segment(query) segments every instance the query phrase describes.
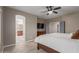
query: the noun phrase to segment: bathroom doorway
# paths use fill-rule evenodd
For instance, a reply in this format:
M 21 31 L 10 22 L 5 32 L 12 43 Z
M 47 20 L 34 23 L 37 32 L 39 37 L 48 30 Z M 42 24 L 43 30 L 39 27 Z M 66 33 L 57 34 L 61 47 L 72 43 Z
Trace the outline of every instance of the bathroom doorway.
M 16 45 L 17 43 L 21 43 L 25 42 L 25 17 L 20 15 L 16 15 Z

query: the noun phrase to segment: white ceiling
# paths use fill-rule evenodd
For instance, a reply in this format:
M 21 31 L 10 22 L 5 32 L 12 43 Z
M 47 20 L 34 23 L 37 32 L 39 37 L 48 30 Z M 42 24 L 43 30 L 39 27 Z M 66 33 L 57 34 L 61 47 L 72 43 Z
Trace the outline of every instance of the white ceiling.
M 58 14 L 52 14 L 47 16 L 46 14 L 41 12 L 42 11 L 46 9 L 45 6 L 10 6 L 10 8 L 12 8 L 25 12 L 29 13 L 33 15 L 38 16 L 38 18 L 42 18 L 47 19 L 55 18 L 59 16 L 60 16 L 71 13 L 78 12 L 79 11 L 79 7 L 77 6 L 61 6 L 62 8 L 56 11 L 58 11 Z

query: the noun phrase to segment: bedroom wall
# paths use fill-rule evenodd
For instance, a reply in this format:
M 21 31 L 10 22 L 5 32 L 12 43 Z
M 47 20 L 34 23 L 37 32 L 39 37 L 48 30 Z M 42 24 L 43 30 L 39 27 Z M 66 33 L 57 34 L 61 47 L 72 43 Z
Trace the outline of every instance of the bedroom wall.
M 79 29 L 79 12 L 75 12 L 77 13 L 73 13 L 59 17 L 56 18 L 51 20 L 52 22 L 61 21 L 65 21 L 65 32 L 69 33 L 72 32 L 73 32 Z
M 0 12 L 0 53 L 1 51 L 1 10 Z M 1 9 L 1 8 L 0 7 L 0 9 Z
M 0 7 L 0 52 L 3 52 L 3 43 L 2 38 L 3 40 L 2 31 L 2 7 Z
M 72 32 L 73 32 L 79 29 L 79 12 L 77 13 L 76 13 L 68 15 L 62 17 L 62 20 L 65 21 L 65 28 L 66 32 L 69 32 L 67 33 Z
M 57 31 L 57 24 L 60 22 L 50 22 L 49 25 L 49 33 L 56 33 Z
M 4 23 L 3 28 L 4 29 L 3 32 L 4 39 L 3 37 L 4 41 L 3 39 L 4 45 L 4 46 L 7 45 L 15 44 L 15 40 L 16 42 L 15 37 L 15 16 L 17 15 L 21 15 L 25 17 L 26 18 L 25 22 L 26 26 L 25 24 L 26 31 L 25 29 L 26 33 L 26 39 L 25 37 L 26 41 L 27 41 L 35 38 L 37 34 L 37 17 L 27 13 L 23 12 L 13 9 L 12 9 L 8 7 L 4 7 L 3 10 L 3 25 Z

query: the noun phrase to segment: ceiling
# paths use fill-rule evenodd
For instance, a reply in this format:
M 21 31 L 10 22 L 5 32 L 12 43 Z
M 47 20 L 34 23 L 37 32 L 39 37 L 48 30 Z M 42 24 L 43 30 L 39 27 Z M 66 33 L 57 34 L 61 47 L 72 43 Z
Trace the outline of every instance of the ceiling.
M 61 6 L 62 8 L 56 11 L 58 11 L 58 14 L 54 14 L 54 13 L 50 15 L 45 15 L 47 14 L 40 12 L 46 9 L 45 6 L 10 6 L 10 8 L 12 8 L 25 12 L 29 13 L 38 17 L 39 18 L 50 19 L 54 18 L 67 14 L 77 12 L 79 11 L 79 7 L 77 6 Z M 57 7 L 56 5 L 55 7 Z

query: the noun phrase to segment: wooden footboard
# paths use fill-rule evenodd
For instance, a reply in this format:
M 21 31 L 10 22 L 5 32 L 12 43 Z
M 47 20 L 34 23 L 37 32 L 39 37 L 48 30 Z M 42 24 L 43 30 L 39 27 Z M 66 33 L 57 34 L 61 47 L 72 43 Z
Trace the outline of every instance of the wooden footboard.
M 59 53 L 59 52 L 53 49 L 41 44 L 37 43 L 37 47 L 38 51 L 40 49 L 42 49 L 49 53 Z

